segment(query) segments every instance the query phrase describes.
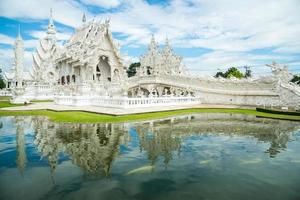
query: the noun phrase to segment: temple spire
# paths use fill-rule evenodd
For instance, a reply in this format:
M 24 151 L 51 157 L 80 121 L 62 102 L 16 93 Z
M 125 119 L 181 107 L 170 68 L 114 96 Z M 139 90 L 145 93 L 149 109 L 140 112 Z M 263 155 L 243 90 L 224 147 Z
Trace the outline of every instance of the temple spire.
M 50 14 L 47 33 L 47 38 L 52 39 L 54 39 L 55 38 L 56 30 L 54 23 L 53 16 L 53 11 L 51 7 L 50 12 Z
M 22 40 L 21 33 L 21 32 L 20 28 L 21 30 L 20 25 L 19 23 L 18 29 L 18 33 L 17 40 Z
M 18 35 L 15 41 L 14 56 L 15 54 L 14 62 L 14 66 L 15 78 L 16 82 L 18 82 L 17 86 L 21 86 L 22 85 L 18 83 L 21 83 L 23 80 L 23 59 L 24 53 L 23 40 L 22 40 L 20 27 L 19 25 L 18 31 Z
M 163 50 L 165 53 L 169 53 L 173 50 L 172 49 L 170 45 L 168 37 L 166 37 L 165 44 L 165 46 Z
M 167 46 L 169 46 L 169 40 L 167 36 L 166 35 L 165 44 Z
M 86 21 L 86 16 L 84 12 L 82 18 L 82 23 L 85 23 Z
M 151 41 L 149 46 L 149 50 L 156 50 L 157 48 L 157 44 L 155 40 L 154 34 L 152 34 L 152 36 Z

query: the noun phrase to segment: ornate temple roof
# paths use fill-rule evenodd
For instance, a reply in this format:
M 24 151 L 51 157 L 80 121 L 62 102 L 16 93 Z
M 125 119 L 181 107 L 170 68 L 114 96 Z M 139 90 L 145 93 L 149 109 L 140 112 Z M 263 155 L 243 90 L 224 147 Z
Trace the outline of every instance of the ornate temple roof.
M 86 22 L 85 17 L 84 18 L 82 26 L 78 27 L 67 43 L 62 50 L 61 54 L 59 56 L 57 61 L 68 60 L 72 60 L 69 62 L 77 62 L 81 64 L 88 63 L 95 58 L 99 59 L 98 58 L 99 51 L 112 52 L 115 56 L 119 66 L 122 66 L 122 59 L 120 54 L 118 45 L 114 41 L 111 33 L 109 29 L 109 19 L 104 22 L 93 20 Z
M 56 73 L 54 63 L 55 59 L 55 55 L 58 48 L 58 46 L 56 43 L 56 30 L 53 19 L 52 8 L 50 11 L 50 15 L 47 32 L 45 37 L 39 40 L 39 43 L 36 49 L 35 53 L 33 53 L 33 67 L 31 73 L 31 77 L 38 82 L 49 82 L 53 83 L 56 82 Z
M 140 70 L 140 75 L 149 75 L 168 74 L 177 75 L 182 74 L 185 72 L 184 67 L 182 63 L 182 58 L 179 56 L 174 54 L 173 50 L 169 43 L 169 39 L 166 39 L 165 47 L 161 50 L 159 50 L 158 46 L 155 40 L 154 36 L 152 36 L 151 41 L 148 48 L 148 52 L 140 58 L 141 65 Z
M 15 73 L 13 72 L 7 72 L 3 73 L 4 76 L 3 77 L 6 82 L 14 80 L 15 76 Z M 28 81 L 32 80 L 31 74 L 28 72 L 23 72 L 22 77 L 22 78 L 24 81 Z

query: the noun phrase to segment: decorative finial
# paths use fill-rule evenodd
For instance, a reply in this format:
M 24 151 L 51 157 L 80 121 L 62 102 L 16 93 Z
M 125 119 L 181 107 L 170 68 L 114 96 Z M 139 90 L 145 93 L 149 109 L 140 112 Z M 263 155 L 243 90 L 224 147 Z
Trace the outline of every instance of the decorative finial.
M 166 35 L 165 45 L 168 46 L 169 46 L 169 40 L 167 36 Z
M 155 37 L 153 33 L 151 36 L 151 42 L 153 42 L 154 41 L 155 43 Z
M 152 34 L 151 43 L 150 41 L 149 49 L 152 49 L 153 50 L 157 49 L 157 45 L 155 39 L 154 34 Z
M 47 34 L 49 35 L 46 37 L 50 38 L 54 38 L 54 36 L 56 32 L 56 31 L 53 18 L 53 10 L 54 9 L 50 8 L 50 13 L 48 27 Z
M 48 28 L 50 26 L 54 26 L 53 19 L 53 10 L 54 9 L 50 8 L 50 14 L 49 19 L 49 23 Z
M 50 8 L 50 19 L 54 18 L 53 17 L 53 10 L 54 9 Z
M 18 34 L 17 39 L 21 40 L 22 39 L 21 34 L 21 30 L 20 25 L 19 23 L 18 30 Z
M 85 13 L 83 13 L 82 22 L 85 23 L 86 21 L 86 17 Z

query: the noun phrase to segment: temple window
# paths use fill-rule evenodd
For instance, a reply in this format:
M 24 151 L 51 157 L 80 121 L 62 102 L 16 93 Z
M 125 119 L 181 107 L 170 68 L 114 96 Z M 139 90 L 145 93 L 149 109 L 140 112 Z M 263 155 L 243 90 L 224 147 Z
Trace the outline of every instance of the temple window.
M 97 65 L 96 68 L 96 77 L 99 82 L 100 80 L 101 75 L 99 65 Z
M 147 66 L 147 75 L 151 75 L 151 69 L 153 69 L 149 66 Z
M 61 78 L 61 84 L 64 85 L 65 83 L 65 77 L 63 75 Z
M 67 78 L 67 84 L 71 83 L 70 82 L 70 75 L 67 75 L 66 80 Z
M 75 84 L 76 80 L 75 75 L 72 75 L 72 80 Z

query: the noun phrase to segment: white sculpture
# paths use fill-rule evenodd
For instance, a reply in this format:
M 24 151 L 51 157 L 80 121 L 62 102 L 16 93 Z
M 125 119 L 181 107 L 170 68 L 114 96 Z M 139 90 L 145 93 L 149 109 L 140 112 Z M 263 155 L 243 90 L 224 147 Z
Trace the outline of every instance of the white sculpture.
M 273 63 L 271 64 L 267 64 L 266 66 L 270 67 L 274 76 L 284 82 L 290 82 L 290 80 L 291 80 L 293 76 L 288 70 L 288 66 L 286 65 L 281 65 L 273 61 Z

